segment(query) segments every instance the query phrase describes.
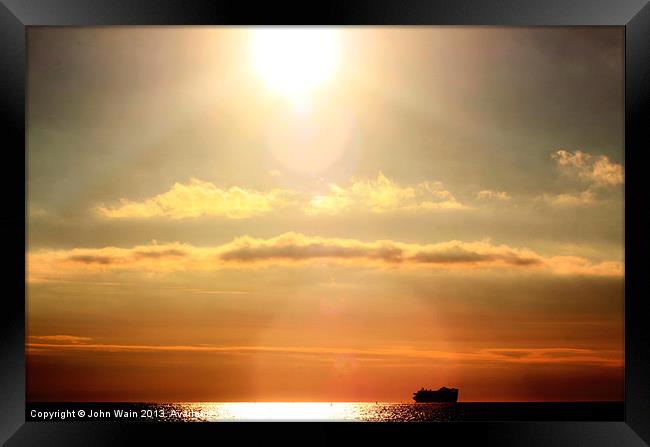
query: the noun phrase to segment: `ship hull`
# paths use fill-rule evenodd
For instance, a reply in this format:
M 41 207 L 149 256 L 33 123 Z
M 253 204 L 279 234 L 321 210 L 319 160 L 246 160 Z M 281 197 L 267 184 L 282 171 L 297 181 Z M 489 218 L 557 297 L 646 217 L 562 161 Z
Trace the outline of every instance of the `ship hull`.
M 413 400 L 418 403 L 453 403 L 457 402 L 458 398 L 458 390 L 456 389 L 443 388 L 437 391 L 429 390 L 421 390 L 413 394 Z
M 421 397 L 417 397 L 413 399 L 417 403 L 456 403 L 457 401 L 457 397 L 449 397 L 433 398 Z

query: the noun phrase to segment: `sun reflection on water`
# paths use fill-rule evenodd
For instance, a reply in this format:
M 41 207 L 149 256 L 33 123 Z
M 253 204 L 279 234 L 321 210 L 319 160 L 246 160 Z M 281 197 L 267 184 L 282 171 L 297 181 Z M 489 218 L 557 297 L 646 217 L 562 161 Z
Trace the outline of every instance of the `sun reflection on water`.
M 181 404 L 183 411 L 189 412 L 188 419 L 211 421 L 358 421 L 363 420 L 364 405 L 359 403 L 333 402 L 262 402 L 252 403 L 248 402 L 214 403 L 195 403 Z

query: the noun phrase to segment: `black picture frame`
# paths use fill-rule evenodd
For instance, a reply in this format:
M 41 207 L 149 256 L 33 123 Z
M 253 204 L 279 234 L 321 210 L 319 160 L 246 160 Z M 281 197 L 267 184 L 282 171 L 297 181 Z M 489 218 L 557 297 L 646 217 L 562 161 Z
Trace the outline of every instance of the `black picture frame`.
M 649 287 L 644 277 L 645 257 L 650 247 L 642 186 L 650 148 L 650 6 L 647 0 L 472 0 L 420 1 L 412 0 L 337 0 L 297 3 L 282 2 L 185 0 L 0 0 L 0 96 L 4 145 L 5 173 L 0 177 L 6 205 L 1 221 L 5 249 L 4 290 L 0 316 L 0 441 L 11 445 L 116 445 L 160 440 L 188 443 L 188 437 L 206 436 L 214 442 L 226 442 L 226 437 L 237 436 L 239 441 L 265 441 L 277 436 L 281 442 L 330 443 L 353 437 L 361 441 L 415 442 L 416 437 L 425 440 L 467 442 L 505 446 L 591 445 L 595 446 L 650 445 L 650 331 L 645 321 L 650 315 Z M 625 420 L 621 422 L 464 422 L 421 424 L 395 423 L 367 424 L 331 423 L 273 424 L 241 424 L 97 423 L 25 422 L 25 294 L 26 188 L 20 193 L 27 179 L 26 156 L 26 26 L 136 25 L 210 25 L 308 24 L 339 25 L 489 25 L 503 26 L 604 25 L 625 27 L 625 153 L 626 175 L 625 204 Z

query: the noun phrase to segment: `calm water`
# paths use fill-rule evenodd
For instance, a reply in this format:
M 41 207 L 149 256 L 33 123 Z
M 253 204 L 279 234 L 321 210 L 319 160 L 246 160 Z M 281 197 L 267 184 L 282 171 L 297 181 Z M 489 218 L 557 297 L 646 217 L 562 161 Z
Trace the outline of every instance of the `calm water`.
M 301 403 L 262 402 L 258 403 L 208 403 L 183 403 L 165 404 L 143 403 L 27 403 L 26 419 L 32 421 L 138 421 L 201 422 L 254 421 L 323 421 L 418 422 L 467 421 L 515 421 L 534 420 L 557 421 L 622 421 L 624 414 L 624 402 L 532 403 L 470 403 L 442 404 L 317 402 Z

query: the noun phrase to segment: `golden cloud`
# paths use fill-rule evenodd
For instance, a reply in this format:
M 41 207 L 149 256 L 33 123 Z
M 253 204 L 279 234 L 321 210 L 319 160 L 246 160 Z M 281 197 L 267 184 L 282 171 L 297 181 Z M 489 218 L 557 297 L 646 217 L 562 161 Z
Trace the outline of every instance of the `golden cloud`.
M 42 342 L 51 342 L 73 344 L 90 342 L 92 339 L 88 337 L 84 337 L 68 335 L 47 335 L 43 336 L 30 336 L 30 340 L 34 340 Z
M 536 199 L 556 206 L 577 206 L 592 205 L 597 203 L 600 192 L 603 188 L 621 185 L 624 181 L 623 167 L 619 164 L 612 163 L 607 156 L 595 156 L 579 150 L 573 152 L 561 149 L 551 154 L 551 157 L 567 176 L 573 177 L 587 184 L 586 190 L 581 191 L 557 194 L 543 194 Z
M 466 207 L 457 201 L 451 193 L 443 188 L 441 182 L 425 182 L 412 186 L 401 186 L 380 172 L 375 180 L 356 180 L 349 187 L 345 188 L 332 183 L 327 194 L 313 196 L 305 209 L 306 213 L 311 215 L 324 214 L 334 215 L 349 210 L 365 210 L 377 213 L 411 210 L 461 209 Z
M 575 256 L 554 256 L 547 259 L 548 261 L 556 270 L 567 274 L 605 276 L 624 276 L 624 267 L 623 263 L 616 261 L 606 261 L 594 264 L 583 258 Z
M 477 363 L 562 364 L 585 364 L 597 366 L 616 367 L 623 367 L 622 352 L 618 351 L 609 352 L 578 348 L 501 348 L 464 352 L 417 349 L 406 347 L 380 347 L 358 348 L 307 346 L 231 346 L 209 345 L 134 345 L 83 343 L 40 343 L 29 342 L 27 346 L 28 355 L 42 355 L 54 352 L 69 351 L 86 351 L 119 353 L 158 352 L 245 354 L 257 355 L 264 353 L 287 355 L 304 355 L 335 356 L 346 355 L 355 356 L 358 360 L 380 358 L 402 358 Z
M 477 195 L 477 199 L 482 200 L 494 200 L 505 201 L 510 200 L 510 195 L 506 192 L 502 191 L 482 190 Z
M 552 205 L 563 206 L 590 205 L 596 203 L 596 195 L 590 189 L 581 192 L 557 194 L 544 194 L 538 198 L 540 200 Z
M 198 247 L 180 243 L 158 244 L 128 248 L 113 247 L 61 250 L 47 250 L 28 253 L 28 280 L 33 282 L 66 275 L 77 275 L 91 272 L 120 270 L 164 273 L 178 271 L 208 271 L 226 268 L 247 268 L 274 265 L 292 266 L 323 261 L 352 266 L 376 268 L 411 268 L 468 269 L 490 268 L 529 269 L 559 274 L 623 276 L 623 264 L 615 261 L 596 263 L 580 257 L 565 256 L 545 257 L 525 248 L 514 248 L 507 245 L 494 245 L 487 241 L 467 242 L 451 241 L 434 244 L 416 244 L 385 240 L 371 242 L 349 239 L 316 237 L 290 232 L 273 238 L 261 239 L 248 236 L 239 237 L 228 243 L 213 247 Z
M 604 186 L 615 186 L 623 183 L 624 177 L 622 165 L 611 162 L 608 157 L 603 155 L 595 156 L 579 150 L 572 152 L 562 149 L 552 154 L 552 158 L 567 174 L 576 176 L 579 178 L 588 182 L 593 186 L 603 187 Z
M 113 207 L 100 206 L 96 209 L 99 214 L 107 218 L 139 218 L 166 217 L 174 219 L 182 219 L 206 216 L 226 217 L 232 219 L 244 219 L 268 213 L 276 208 L 288 205 L 293 194 L 290 190 L 276 189 L 264 192 L 234 186 L 227 189 L 221 188 L 209 182 L 191 179 L 189 184 L 175 183 L 170 190 L 166 192 L 140 202 L 122 199 L 120 205 Z

